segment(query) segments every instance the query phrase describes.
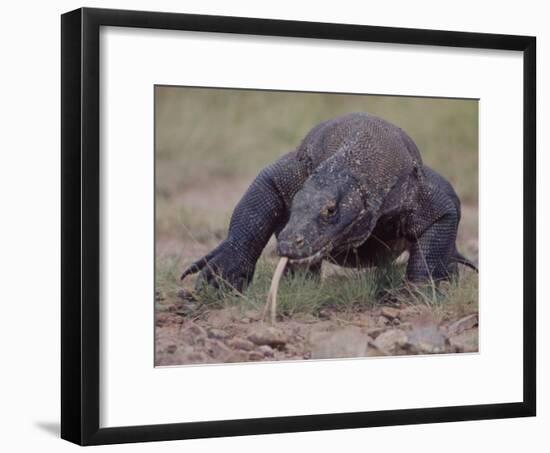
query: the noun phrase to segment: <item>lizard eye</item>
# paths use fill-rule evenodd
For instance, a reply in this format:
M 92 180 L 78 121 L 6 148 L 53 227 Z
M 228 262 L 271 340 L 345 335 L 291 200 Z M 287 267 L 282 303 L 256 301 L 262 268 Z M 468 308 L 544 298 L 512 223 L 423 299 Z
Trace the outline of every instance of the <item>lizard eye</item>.
M 329 218 L 327 217 L 331 217 L 336 214 L 337 210 L 337 207 L 335 203 L 331 202 L 332 203 L 327 204 L 322 212 L 323 216 Z

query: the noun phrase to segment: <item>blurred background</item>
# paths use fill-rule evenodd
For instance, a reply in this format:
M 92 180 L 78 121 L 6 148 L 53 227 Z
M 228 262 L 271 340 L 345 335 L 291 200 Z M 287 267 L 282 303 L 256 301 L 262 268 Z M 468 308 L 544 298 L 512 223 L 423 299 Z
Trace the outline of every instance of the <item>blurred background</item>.
M 459 229 L 458 250 L 477 260 L 478 213 L 478 101 L 457 99 L 262 91 L 158 86 L 155 90 L 156 214 L 156 243 L 157 279 L 176 290 L 173 281 L 184 266 L 210 250 L 225 236 L 233 208 L 260 169 L 296 147 L 311 128 L 322 121 L 355 111 L 364 111 L 381 117 L 405 130 L 417 144 L 425 163 L 449 179 L 462 201 L 463 218 Z

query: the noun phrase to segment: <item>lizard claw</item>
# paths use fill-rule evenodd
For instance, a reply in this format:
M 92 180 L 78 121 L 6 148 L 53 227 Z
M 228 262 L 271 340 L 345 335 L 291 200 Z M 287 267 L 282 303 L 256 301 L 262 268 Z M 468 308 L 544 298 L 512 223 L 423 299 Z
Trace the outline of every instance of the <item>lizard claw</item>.
M 196 288 L 199 290 L 205 286 L 210 286 L 218 289 L 222 287 L 236 290 L 240 293 L 251 280 L 254 272 L 254 267 L 245 259 L 240 255 L 236 253 L 234 248 L 228 240 L 225 240 L 208 254 L 193 263 L 183 271 L 180 277 L 180 281 L 192 274 L 201 271 L 196 283 Z

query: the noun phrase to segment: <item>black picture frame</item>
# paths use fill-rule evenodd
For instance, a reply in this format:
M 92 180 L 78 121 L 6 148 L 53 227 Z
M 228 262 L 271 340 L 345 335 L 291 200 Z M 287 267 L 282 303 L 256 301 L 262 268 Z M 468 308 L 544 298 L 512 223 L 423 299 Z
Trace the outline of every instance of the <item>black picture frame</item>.
M 184 14 L 82 8 L 62 15 L 61 24 L 61 108 L 62 238 L 61 325 L 61 438 L 82 445 L 89 445 L 322 430 L 534 416 L 536 412 L 536 173 L 536 37 L 306 22 Z M 99 308 L 100 286 L 100 208 L 99 139 L 100 115 L 99 105 L 100 55 L 99 36 L 101 26 L 180 30 L 319 39 L 342 40 L 522 51 L 524 64 L 523 76 L 524 183 L 523 242 L 524 252 L 523 277 L 523 400 L 510 403 L 314 415 L 99 428 L 100 400 Z

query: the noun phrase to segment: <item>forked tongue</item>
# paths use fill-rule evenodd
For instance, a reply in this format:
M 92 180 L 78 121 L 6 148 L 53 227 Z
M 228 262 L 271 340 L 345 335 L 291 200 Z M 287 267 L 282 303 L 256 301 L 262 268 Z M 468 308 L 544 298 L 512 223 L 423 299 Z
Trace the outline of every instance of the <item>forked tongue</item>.
M 269 292 L 267 297 L 267 301 L 263 312 L 262 319 L 265 319 L 268 310 L 270 310 L 270 319 L 271 323 L 275 323 L 276 319 L 276 307 L 277 295 L 279 284 L 281 278 L 288 261 L 288 257 L 281 257 L 278 263 L 274 273 Z

